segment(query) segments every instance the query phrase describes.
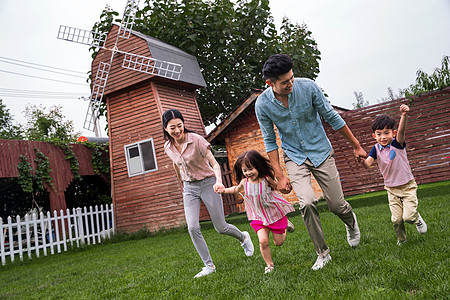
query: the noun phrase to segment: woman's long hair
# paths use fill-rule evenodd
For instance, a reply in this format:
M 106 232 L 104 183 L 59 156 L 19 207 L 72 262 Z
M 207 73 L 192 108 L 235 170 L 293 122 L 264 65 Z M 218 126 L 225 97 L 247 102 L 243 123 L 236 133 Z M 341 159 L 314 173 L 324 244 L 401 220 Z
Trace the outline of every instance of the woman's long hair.
M 254 150 L 250 150 L 245 152 L 239 157 L 234 165 L 233 171 L 237 182 L 238 183 L 245 177 L 242 170 L 242 165 L 255 168 L 258 172 L 258 177 L 261 178 L 268 176 L 274 180 L 275 180 L 274 171 L 268 159 L 261 155 L 258 151 Z
M 170 140 L 170 142 L 173 142 L 173 138 L 169 135 L 165 128 L 166 128 L 169 121 L 173 119 L 178 118 L 182 121 L 184 126 L 184 118 L 180 111 L 176 109 L 169 109 L 163 113 L 162 118 L 163 131 L 165 140 Z M 193 132 L 185 127 L 184 127 L 184 133 Z

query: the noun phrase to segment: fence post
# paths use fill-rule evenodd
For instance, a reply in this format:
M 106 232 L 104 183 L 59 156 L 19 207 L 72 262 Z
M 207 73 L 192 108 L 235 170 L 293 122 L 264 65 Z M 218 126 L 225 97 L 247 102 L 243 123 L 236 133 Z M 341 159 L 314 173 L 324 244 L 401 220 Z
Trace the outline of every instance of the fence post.
M 105 235 L 105 229 L 104 210 L 103 205 L 104 204 L 100 205 L 100 209 L 101 223 L 101 227 L 100 229 L 102 234 L 101 235 L 104 240 L 106 236 Z
M 96 228 L 96 232 L 98 243 L 101 243 L 101 232 L 99 219 L 100 219 L 98 208 L 97 204 L 96 206 L 95 204 L 95 212 Z
M 43 212 L 40 212 L 39 219 L 40 217 L 41 232 L 42 241 L 42 245 L 44 256 L 47 256 L 47 250 L 46 233 L 46 228 L 44 219 L 44 215 Z
M 84 219 L 85 223 L 84 221 L 85 228 L 84 226 L 85 232 L 85 233 L 87 240 L 87 244 L 90 245 L 90 234 L 89 230 L 88 215 L 87 209 L 88 208 L 84 207 Z
M 47 219 L 48 227 L 49 243 L 50 249 L 52 256 L 54 253 L 54 247 L 53 232 L 51 219 L 51 213 L 49 212 L 47 212 Z
M 17 232 L 17 237 L 18 245 L 19 257 L 20 261 L 23 261 L 23 253 L 22 236 L 21 223 L 21 219 L 19 215 L 16 216 Z
M 113 205 L 112 203 L 110 207 L 111 209 L 111 218 L 112 224 L 111 228 L 113 235 L 115 232 L 115 223 L 114 212 Z
M 108 238 L 110 238 L 110 233 L 111 229 L 110 224 L 109 211 L 109 207 L 107 203 L 106 205 L 106 217 L 107 221 L 106 225 Z
M 32 217 L 33 226 L 34 230 L 35 242 L 35 247 L 36 257 L 39 258 L 39 236 L 37 226 L 36 213 L 33 212 Z
M 31 238 L 29 224 L 29 216 L 27 212 L 24 217 L 25 226 L 26 234 L 27 254 L 29 259 L 31 259 Z
M 77 220 L 76 220 L 78 228 L 78 235 L 81 242 L 81 244 L 83 244 L 85 243 L 84 230 L 82 218 L 82 210 L 81 208 L 77 208 L 76 211 L 76 216 Z
M 96 244 L 95 235 L 94 223 L 93 214 L 94 216 L 93 207 L 91 206 L 89 207 L 90 221 L 91 221 L 90 224 L 90 228 L 89 232 L 92 232 L 92 240 L 93 244 Z
M 12 220 L 10 216 L 9 215 L 7 219 L 8 223 L 8 230 L 9 240 L 8 238 L 9 244 L 9 250 L 11 261 L 12 262 L 14 262 L 14 240 L 12 226 Z
M 66 209 L 67 221 L 68 230 L 70 243 L 71 245 L 72 248 L 73 246 L 73 241 L 72 226 L 70 210 L 68 209 Z
M 59 227 L 57 211 L 55 209 L 53 213 L 54 217 L 54 229 L 56 241 L 57 251 L 59 253 L 61 252 L 60 241 L 59 231 Z
M 64 220 L 65 218 L 63 210 L 61 208 L 60 212 L 61 222 L 62 231 L 63 245 L 64 251 L 67 251 L 67 242 L 66 235 L 65 220 Z
M 0 247 L 1 257 L 2 265 L 4 265 L 6 264 L 5 255 L 5 250 L 4 243 L 5 239 L 3 229 L 3 221 L 1 217 L 0 220 Z

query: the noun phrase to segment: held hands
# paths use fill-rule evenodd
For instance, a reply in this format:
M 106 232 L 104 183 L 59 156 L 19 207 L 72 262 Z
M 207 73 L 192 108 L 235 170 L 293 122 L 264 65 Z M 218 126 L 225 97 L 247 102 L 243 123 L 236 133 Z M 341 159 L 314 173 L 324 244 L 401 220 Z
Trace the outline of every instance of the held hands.
M 222 194 L 225 192 L 225 188 L 223 184 L 221 183 L 217 183 L 215 184 L 214 184 L 213 188 L 215 193 Z
M 291 184 L 288 178 L 284 176 L 279 178 L 278 177 L 277 190 L 284 194 L 287 194 L 291 192 L 292 188 Z
M 367 158 L 367 154 L 365 150 L 360 146 L 359 147 L 354 149 L 354 155 L 357 162 L 360 163 L 365 162 L 363 161 Z
M 402 104 L 400 107 L 400 111 L 402 116 L 403 116 L 407 115 L 410 110 L 410 109 L 408 105 Z

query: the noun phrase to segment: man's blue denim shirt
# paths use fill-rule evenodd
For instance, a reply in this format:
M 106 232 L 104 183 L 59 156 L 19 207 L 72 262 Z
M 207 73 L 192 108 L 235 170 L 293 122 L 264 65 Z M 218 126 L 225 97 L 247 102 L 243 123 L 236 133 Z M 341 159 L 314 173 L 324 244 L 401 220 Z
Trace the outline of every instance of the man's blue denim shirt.
M 293 86 L 293 91 L 288 96 L 288 100 L 289 108 L 286 108 L 280 101 L 275 98 L 273 91 L 271 87 L 267 88 L 258 98 L 255 105 L 256 115 L 263 135 L 266 152 L 270 152 L 277 149 L 276 136 L 273 125 L 276 124 L 281 141 L 281 147 L 286 155 L 294 162 L 300 165 L 308 158 L 317 167 L 328 157 L 332 149 L 331 143 L 327 137 L 321 121 L 320 116 L 335 130 L 341 129 L 346 123 L 342 118 L 333 108 L 314 81 L 306 78 L 295 78 Z

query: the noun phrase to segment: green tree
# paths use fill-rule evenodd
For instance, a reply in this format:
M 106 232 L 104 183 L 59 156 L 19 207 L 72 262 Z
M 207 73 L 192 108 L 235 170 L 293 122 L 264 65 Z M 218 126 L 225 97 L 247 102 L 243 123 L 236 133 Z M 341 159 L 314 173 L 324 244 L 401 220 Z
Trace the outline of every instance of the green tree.
M 23 131 L 19 125 L 14 125 L 13 122 L 14 118 L 6 107 L 7 106 L 2 103 L 2 99 L 0 99 L 0 139 L 23 139 Z
M 73 121 L 66 121 L 64 116 L 62 113 L 62 106 L 53 106 L 47 111 L 45 107 L 33 105 L 25 107 L 25 113 L 27 120 L 25 135 L 26 139 L 37 141 L 50 141 L 66 143 L 75 142 L 77 133 L 74 133 L 74 128 Z
M 264 61 L 273 53 L 286 53 L 294 59 L 294 71 L 297 76 L 303 76 L 315 79 L 319 72 L 320 52 L 306 25 L 295 25 L 285 18 L 278 34 L 269 7 L 269 0 L 219 0 L 213 1 L 191 0 L 146 0 L 144 8 L 137 10 L 135 30 L 163 41 L 196 56 L 207 85 L 204 89 L 199 90 L 197 100 L 205 125 L 218 122 L 240 104 L 253 88 L 264 88 L 265 82 L 261 73 Z M 108 31 L 114 19 L 120 23 L 117 12 L 105 9 L 93 29 L 103 33 Z
M 421 70 L 418 70 L 416 74 L 417 76 L 415 82 L 403 91 L 403 96 L 408 97 L 429 91 L 445 88 L 444 87 L 450 86 L 450 71 L 449 67 L 450 57 L 448 56 L 443 56 L 441 68 L 436 68 L 432 74 L 428 74 Z

